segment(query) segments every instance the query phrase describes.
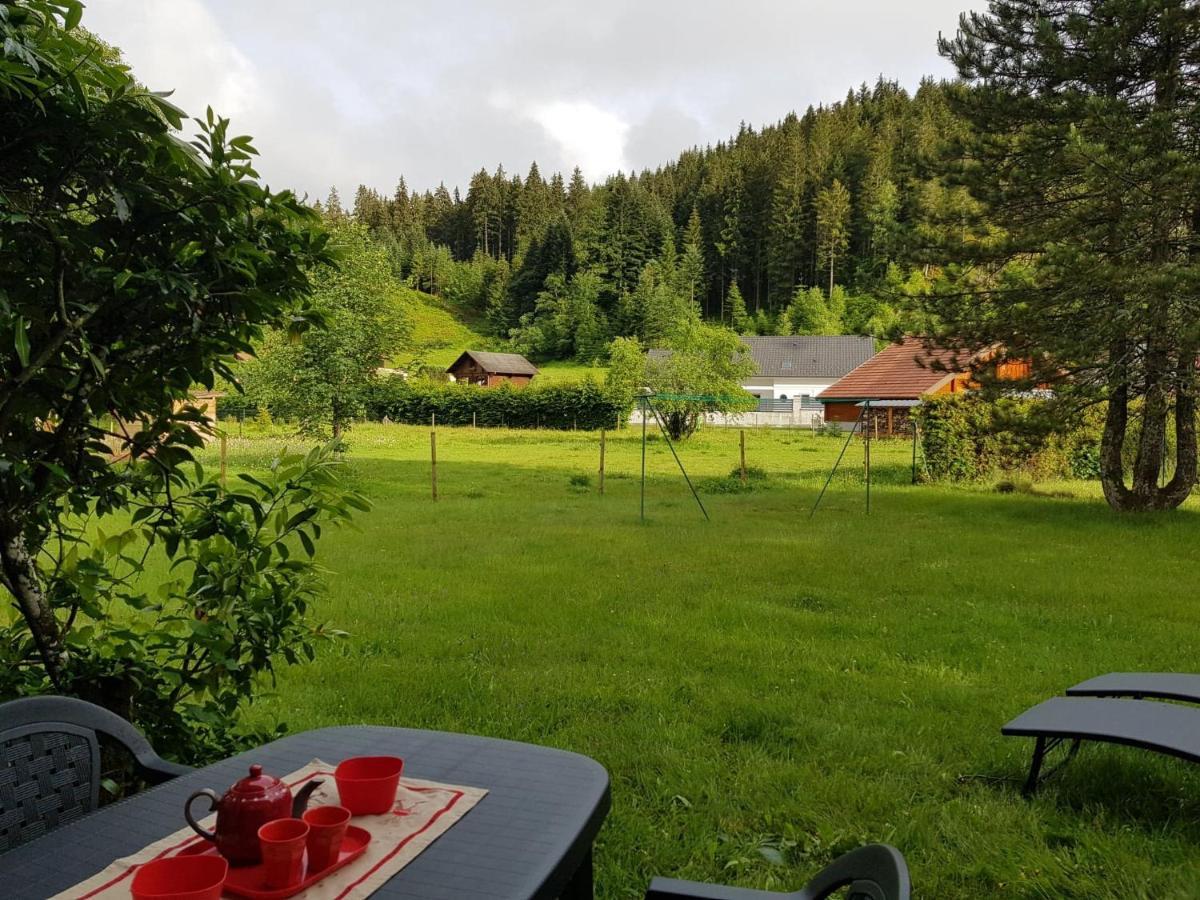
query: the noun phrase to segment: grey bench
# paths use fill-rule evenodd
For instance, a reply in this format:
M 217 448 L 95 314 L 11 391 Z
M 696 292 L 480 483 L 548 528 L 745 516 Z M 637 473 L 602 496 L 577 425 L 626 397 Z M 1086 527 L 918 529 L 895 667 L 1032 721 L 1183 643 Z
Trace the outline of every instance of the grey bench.
M 1002 734 L 1009 736 L 1034 737 L 1036 741 L 1029 774 L 1024 786 L 1024 793 L 1032 794 L 1042 781 L 1054 774 L 1073 757 L 1084 739 L 1141 748 L 1200 763 L 1200 710 L 1183 706 L 1140 699 L 1112 699 L 1072 696 L 1049 699 L 1026 711 L 1002 727 Z M 1041 770 L 1047 753 L 1068 740 L 1072 743 L 1065 760 L 1044 775 Z
M 1092 678 L 1067 689 L 1067 696 L 1094 697 L 1114 697 L 1151 698 L 1184 702 L 1200 703 L 1200 675 L 1185 673 L 1136 673 L 1114 672 Z

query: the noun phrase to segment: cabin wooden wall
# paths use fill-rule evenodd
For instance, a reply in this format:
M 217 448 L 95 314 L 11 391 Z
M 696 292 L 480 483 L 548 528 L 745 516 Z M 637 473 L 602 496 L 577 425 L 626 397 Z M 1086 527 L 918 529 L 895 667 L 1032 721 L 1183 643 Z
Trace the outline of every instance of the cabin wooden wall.
M 476 384 L 487 387 L 494 387 L 507 382 L 515 386 L 525 386 L 531 382 L 532 376 L 520 374 L 512 375 L 488 372 L 472 360 L 468 359 L 451 368 L 449 372 L 457 381 Z

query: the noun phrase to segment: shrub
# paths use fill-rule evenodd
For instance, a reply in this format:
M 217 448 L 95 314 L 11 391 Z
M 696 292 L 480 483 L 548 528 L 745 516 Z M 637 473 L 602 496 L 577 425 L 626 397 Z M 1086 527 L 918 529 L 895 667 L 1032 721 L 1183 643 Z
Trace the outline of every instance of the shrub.
M 1096 478 L 1099 473 L 1099 423 L 1091 413 L 1067 423 L 1057 420 L 1049 401 L 1023 398 L 1005 398 L 990 400 L 979 394 L 955 394 L 928 398 L 913 412 L 920 429 L 926 474 L 933 479 L 962 480 L 978 479 L 995 472 L 1018 472 L 1031 477 L 1053 478 L 1057 477 Z
M 492 426 L 519 428 L 579 429 L 590 430 L 612 427 L 629 417 L 629 402 L 605 390 L 590 378 L 578 383 L 551 383 L 517 387 L 506 385 L 489 388 L 463 383 L 441 383 L 412 379 L 391 378 L 374 382 L 367 403 L 367 418 L 410 424 L 429 424 L 433 415 L 440 424 Z
M 308 621 L 308 605 L 321 589 L 321 571 L 312 557 L 323 526 L 347 520 L 354 509 L 367 509 L 365 500 L 341 485 L 342 464 L 329 448 L 315 448 L 306 455 L 280 454 L 261 477 L 242 475 L 226 490 L 197 465 L 182 467 L 164 494 L 130 498 L 131 515 L 79 516 L 62 525 L 62 549 L 46 567 L 46 589 L 60 615 L 64 650 L 61 683 L 63 691 L 101 704 L 136 722 L 164 753 L 186 762 L 201 762 L 269 739 L 239 727 L 240 712 L 278 665 L 313 658 L 316 641 L 336 633 Z M 45 671 L 28 663 L 36 656 L 28 627 L 20 618 L 0 629 L 0 697 L 43 692 L 50 687 Z M 145 575 L 149 553 L 161 553 L 172 562 L 169 577 L 159 583 Z M 153 465 L 138 465 L 150 482 L 156 477 Z
M 702 479 L 696 484 L 699 490 L 706 493 L 730 494 L 747 493 L 766 488 L 768 477 L 766 471 L 758 467 L 747 467 L 746 473 L 747 477 L 744 484 L 741 477 L 741 468 L 737 465 L 726 477 L 713 477 Z

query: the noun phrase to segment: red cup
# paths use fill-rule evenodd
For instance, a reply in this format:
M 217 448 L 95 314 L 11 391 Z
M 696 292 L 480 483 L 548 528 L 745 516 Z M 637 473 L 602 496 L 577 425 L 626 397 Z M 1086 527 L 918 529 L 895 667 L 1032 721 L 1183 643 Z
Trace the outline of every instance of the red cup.
M 301 819 L 309 825 L 309 833 L 307 841 L 308 869 L 309 874 L 324 870 L 337 861 L 351 815 L 350 809 L 340 806 L 319 806 L 307 810 Z
M 158 859 L 139 866 L 132 880 L 130 888 L 134 900 L 219 900 L 228 871 L 228 862 L 222 857 L 215 855 L 189 855 Z
M 399 780 L 403 767 L 402 758 L 383 756 L 363 756 L 344 760 L 336 767 L 334 775 L 341 804 L 350 810 L 353 815 L 380 814 L 388 812 L 394 804 Z
M 259 828 L 258 833 L 262 855 L 265 880 L 268 888 L 285 888 L 301 883 L 304 873 L 304 853 L 310 829 L 308 823 L 296 818 L 282 818 L 270 821 Z

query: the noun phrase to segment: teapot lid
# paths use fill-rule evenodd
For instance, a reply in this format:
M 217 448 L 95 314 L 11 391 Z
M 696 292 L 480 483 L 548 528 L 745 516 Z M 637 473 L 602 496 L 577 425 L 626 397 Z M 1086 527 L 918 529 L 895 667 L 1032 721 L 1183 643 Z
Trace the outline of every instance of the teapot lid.
M 231 790 L 238 794 L 260 794 L 272 787 L 281 783 L 278 779 L 270 775 L 265 775 L 261 765 L 256 765 L 249 766 L 249 775 L 243 778 L 233 785 Z

